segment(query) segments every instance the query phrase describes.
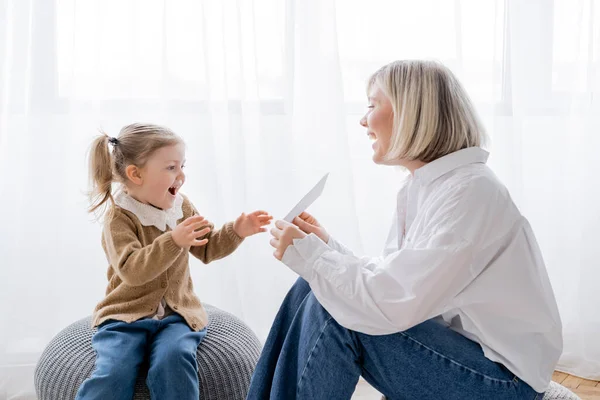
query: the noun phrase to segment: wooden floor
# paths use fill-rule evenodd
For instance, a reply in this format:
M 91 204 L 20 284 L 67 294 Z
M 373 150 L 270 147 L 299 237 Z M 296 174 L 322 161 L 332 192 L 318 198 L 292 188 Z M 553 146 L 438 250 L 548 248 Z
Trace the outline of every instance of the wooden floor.
M 579 396 L 584 400 L 600 400 L 600 383 L 596 381 L 587 380 L 560 372 L 555 372 L 553 375 L 553 380 L 568 388 Z
M 560 372 L 555 372 L 553 375 L 553 380 L 568 388 L 582 398 L 582 400 L 600 400 L 600 382 L 588 380 L 573 376 Z M 379 400 L 382 396 L 367 383 L 361 379 L 358 384 L 352 400 Z

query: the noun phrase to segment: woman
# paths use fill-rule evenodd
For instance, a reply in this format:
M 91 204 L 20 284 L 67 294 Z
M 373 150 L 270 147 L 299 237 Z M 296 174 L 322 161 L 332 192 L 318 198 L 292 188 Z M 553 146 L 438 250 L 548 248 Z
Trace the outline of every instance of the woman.
M 392 228 L 382 256 L 374 258 L 358 257 L 330 236 L 311 215 L 304 213 L 291 224 L 279 220 L 271 231 L 275 257 L 300 275 L 281 306 L 256 369 L 249 392 L 248 399 L 350 399 L 360 376 L 390 399 L 542 399 L 562 349 L 561 322 L 547 273 L 531 227 L 515 206 L 508 193 L 485 163 L 489 154 L 481 148 L 484 132 L 467 95 L 452 73 L 439 63 L 420 61 L 398 61 L 383 67 L 371 77 L 368 87 L 369 110 L 360 122 L 373 142 L 375 163 L 403 166 L 412 173 L 400 191 Z

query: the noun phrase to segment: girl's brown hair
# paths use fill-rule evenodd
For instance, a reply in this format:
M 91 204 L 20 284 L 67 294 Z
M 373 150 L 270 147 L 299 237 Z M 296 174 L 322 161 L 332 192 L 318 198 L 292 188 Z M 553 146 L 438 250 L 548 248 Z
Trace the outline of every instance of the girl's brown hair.
M 122 128 L 118 136 L 114 139 L 103 133 L 95 138 L 91 146 L 89 158 L 89 171 L 91 187 L 89 194 L 91 204 L 88 210 L 91 214 L 101 209 L 101 216 L 104 212 L 107 202 L 114 204 L 112 187 L 113 182 L 127 183 L 126 169 L 127 165 L 134 165 L 142 169 L 153 153 L 160 148 L 183 143 L 180 137 L 169 129 L 158 125 L 135 123 Z M 112 153 L 108 145 L 112 145 Z

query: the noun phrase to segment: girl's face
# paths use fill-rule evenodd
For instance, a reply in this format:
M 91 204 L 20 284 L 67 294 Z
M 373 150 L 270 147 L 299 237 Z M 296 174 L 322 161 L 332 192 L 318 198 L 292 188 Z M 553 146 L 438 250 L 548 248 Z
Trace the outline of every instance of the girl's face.
M 173 206 L 177 193 L 185 181 L 185 175 L 183 171 L 185 160 L 185 147 L 182 143 L 177 145 L 167 146 L 156 150 L 150 157 L 143 168 L 138 168 L 132 165 L 127 167 L 127 174 L 129 181 L 127 187 L 129 194 L 142 203 L 148 204 L 163 210 L 167 210 Z
M 393 131 L 393 119 L 394 115 L 392 105 L 388 98 L 378 86 L 374 83 L 368 95 L 368 110 L 364 117 L 360 120 L 360 124 L 367 129 L 367 136 L 374 141 L 372 147 L 374 151 L 373 156 L 373 161 L 378 164 L 386 164 L 385 157 L 389 149 Z

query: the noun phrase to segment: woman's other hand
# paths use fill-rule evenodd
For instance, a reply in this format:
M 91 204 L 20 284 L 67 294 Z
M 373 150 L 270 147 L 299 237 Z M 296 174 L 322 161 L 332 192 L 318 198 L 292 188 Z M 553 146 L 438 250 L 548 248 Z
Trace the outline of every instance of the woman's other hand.
M 304 233 L 308 234 L 312 233 L 319 237 L 323 242 L 327 244 L 329 240 L 329 235 L 327 232 L 312 215 L 306 212 L 303 212 L 297 217 L 293 221 L 294 225 L 298 226 Z

